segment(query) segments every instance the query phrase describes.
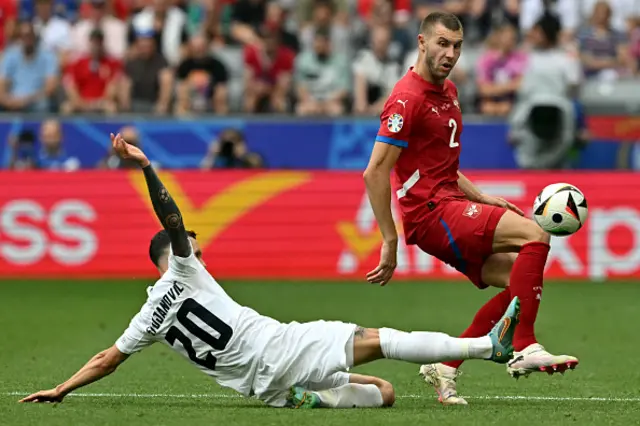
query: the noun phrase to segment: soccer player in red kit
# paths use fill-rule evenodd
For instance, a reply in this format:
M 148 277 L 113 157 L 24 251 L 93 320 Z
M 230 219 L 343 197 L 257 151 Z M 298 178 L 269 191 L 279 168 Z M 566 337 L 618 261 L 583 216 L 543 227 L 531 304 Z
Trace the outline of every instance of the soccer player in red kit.
M 388 99 L 381 115 L 381 125 L 364 177 L 369 198 L 383 238 L 379 265 L 366 275 L 369 282 L 384 285 L 391 279 L 396 266 L 398 236 L 391 212 L 391 194 L 390 171 L 394 169 L 393 186 L 401 210 L 406 243 L 417 245 L 425 252 L 451 265 L 470 279 L 478 288 L 497 287 L 503 290 L 486 303 L 478 312 L 463 337 L 473 337 L 485 335 L 500 317 L 512 298 L 518 296 L 521 302 L 520 322 L 515 332 L 514 357 L 507 365 L 507 370 L 514 378 L 537 371 L 562 372 L 577 365 L 576 357 L 551 355 L 537 342 L 534 331 L 543 285 L 543 272 L 550 247 L 550 237 L 533 221 L 524 217 L 521 210 L 504 199 L 484 194 L 459 171 L 460 140 L 463 124 L 455 85 L 446 79 L 459 58 L 463 40 L 462 25 L 455 15 L 437 12 L 429 15 L 423 20 L 418 37 L 419 55 L 416 63 L 396 85 Z M 466 401 L 457 395 L 456 380 L 462 360 L 421 366 L 420 371 L 426 381 L 434 386 L 442 403 L 446 405 L 466 405 Z

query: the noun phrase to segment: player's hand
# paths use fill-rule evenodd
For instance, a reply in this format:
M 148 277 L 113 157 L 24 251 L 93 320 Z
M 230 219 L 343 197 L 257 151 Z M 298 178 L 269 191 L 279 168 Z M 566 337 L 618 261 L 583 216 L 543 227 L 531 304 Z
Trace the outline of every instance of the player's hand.
M 397 244 L 390 244 L 385 242 L 382 246 L 380 262 L 378 266 L 367 274 L 367 280 L 373 284 L 379 284 L 382 286 L 386 285 L 392 277 L 397 265 Z
M 54 389 L 40 391 L 24 398 L 19 401 L 21 403 L 27 402 L 42 403 L 49 403 L 62 402 L 64 396 L 54 388 Z
M 505 208 L 510 210 L 524 217 L 524 212 L 519 208 L 513 204 L 504 199 L 499 197 L 495 197 L 487 195 L 483 195 L 480 199 L 479 202 L 483 204 L 491 205 Z
M 120 158 L 125 159 L 129 159 L 134 161 L 138 163 L 141 167 L 145 167 L 150 164 L 150 162 L 142 151 L 142 150 L 137 147 L 126 142 L 120 134 L 115 135 L 110 133 L 113 148 Z

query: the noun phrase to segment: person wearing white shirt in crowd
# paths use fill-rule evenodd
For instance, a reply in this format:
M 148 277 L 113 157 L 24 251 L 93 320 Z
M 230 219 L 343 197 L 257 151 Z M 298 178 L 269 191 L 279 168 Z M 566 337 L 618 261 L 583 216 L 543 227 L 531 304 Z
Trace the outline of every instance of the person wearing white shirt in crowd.
M 520 28 L 522 34 L 527 34 L 545 13 L 545 3 L 548 3 L 547 11 L 558 16 L 560 20 L 562 29 L 561 38 L 561 42 L 567 42 L 573 39 L 582 22 L 582 13 L 580 7 L 580 3 L 584 0 L 521 0 L 520 9 Z
M 390 30 L 386 27 L 379 26 L 374 28 L 371 33 L 370 48 L 362 50 L 357 56 L 353 65 L 354 81 L 354 108 L 356 113 L 363 114 L 380 115 L 388 95 L 401 76 L 401 69 L 398 63 L 389 59 L 388 53 L 391 36 Z
M 73 27 L 71 36 L 72 48 L 74 55 L 82 56 L 90 52 L 89 34 L 96 28 L 101 29 L 104 35 L 104 40 L 106 53 L 113 58 L 121 60 L 124 59 L 127 48 L 127 29 L 125 23 L 108 13 L 106 0 L 90 0 L 91 4 L 91 14 L 90 18 L 81 20 Z
M 40 40 L 41 46 L 58 54 L 62 63 L 72 47 L 71 32 L 71 26 L 68 21 L 54 14 L 53 6 L 54 0 L 36 0 L 35 5 L 34 29 Z

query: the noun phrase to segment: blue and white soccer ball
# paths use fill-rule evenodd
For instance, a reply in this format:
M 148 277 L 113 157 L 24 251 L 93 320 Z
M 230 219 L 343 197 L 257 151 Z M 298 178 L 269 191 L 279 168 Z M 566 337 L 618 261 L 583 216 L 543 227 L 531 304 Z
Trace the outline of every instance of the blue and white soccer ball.
M 533 212 L 534 219 L 540 227 L 548 233 L 555 236 L 567 236 L 572 234 L 579 230 L 587 220 L 588 212 L 587 202 L 583 193 L 576 187 L 570 184 L 564 183 L 556 183 L 547 186 L 541 191 L 534 201 Z

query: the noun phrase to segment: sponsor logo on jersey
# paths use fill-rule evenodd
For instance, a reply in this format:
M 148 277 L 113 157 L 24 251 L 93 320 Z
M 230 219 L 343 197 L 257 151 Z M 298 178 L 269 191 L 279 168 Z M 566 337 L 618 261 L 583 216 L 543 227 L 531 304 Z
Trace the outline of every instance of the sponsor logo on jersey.
M 469 203 L 464 212 L 463 211 L 463 216 L 465 216 L 474 219 L 478 217 L 481 214 L 482 210 L 482 205 L 474 203 Z
M 388 119 L 388 121 L 387 126 L 389 131 L 393 133 L 397 133 L 401 130 L 403 126 L 404 120 L 402 115 L 395 113 L 397 114 L 392 114 Z

